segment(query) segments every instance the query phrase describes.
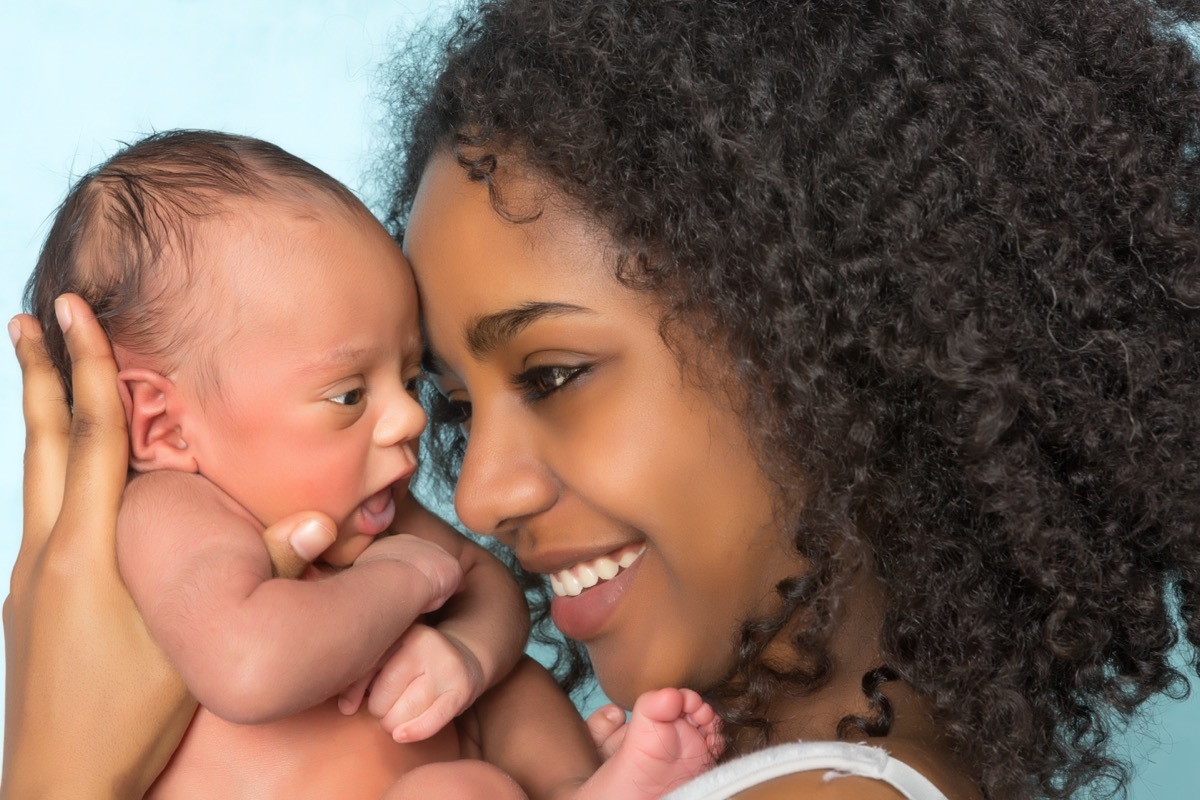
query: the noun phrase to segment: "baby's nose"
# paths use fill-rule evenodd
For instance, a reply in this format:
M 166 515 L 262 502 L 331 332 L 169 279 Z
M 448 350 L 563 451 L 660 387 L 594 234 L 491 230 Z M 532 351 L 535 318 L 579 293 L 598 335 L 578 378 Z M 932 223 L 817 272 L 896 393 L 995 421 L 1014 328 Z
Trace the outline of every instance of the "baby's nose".
M 417 439 L 426 426 L 426 415 L 424 410 L 408 393 L 401 392 L 397 400 L 388 407 L 375 426 L 374 441 L 378 446 L 390 446 Z

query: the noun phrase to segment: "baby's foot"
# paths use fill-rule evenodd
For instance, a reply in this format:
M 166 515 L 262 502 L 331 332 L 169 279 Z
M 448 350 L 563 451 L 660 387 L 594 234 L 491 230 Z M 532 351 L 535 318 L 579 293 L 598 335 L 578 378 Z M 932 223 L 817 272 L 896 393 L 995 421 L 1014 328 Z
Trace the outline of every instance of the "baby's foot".
M 615 740 L 615 752 L 580 789 L 579 800 L 649 800 L 659 797 L 705 771 L 713 762 L 721 747 L 718 718 L 712 708 L 693 691 L 686 689 L 662 689 L 644 694 L 636 701 L 629 723 L 614 728 L 598 719 L 590 721 L 589 725 L 603 754 Z

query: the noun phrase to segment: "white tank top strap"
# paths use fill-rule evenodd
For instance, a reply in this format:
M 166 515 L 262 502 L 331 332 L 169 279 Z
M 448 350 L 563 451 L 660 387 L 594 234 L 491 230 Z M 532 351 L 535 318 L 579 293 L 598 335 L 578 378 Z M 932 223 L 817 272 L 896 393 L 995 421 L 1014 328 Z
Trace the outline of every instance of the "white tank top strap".
M 926 778 L 913 768 L 877 747 L 843 742 L 801 742 L 776 746 L 735 759 L 718 766 L 665 796 L 662 800 L 724 800 L 732 795 L 779 777 L 795 773 L 825 770 L 827 780 L 835 780 L 840 776 L 859 776 L 879 780 L 894 788 L 909 800 L 946 800 L 945 796 Z

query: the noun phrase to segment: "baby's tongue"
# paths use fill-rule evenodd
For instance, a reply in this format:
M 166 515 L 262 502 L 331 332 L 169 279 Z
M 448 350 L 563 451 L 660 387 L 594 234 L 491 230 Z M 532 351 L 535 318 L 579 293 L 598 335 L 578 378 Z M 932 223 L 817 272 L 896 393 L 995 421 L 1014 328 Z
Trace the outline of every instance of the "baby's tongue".
M 363 507 L 369 512 L 374 514 L 378 514 L 384 511 L 391 499 L 391 486 L 383 489 L 371 496 L 363 503 Z

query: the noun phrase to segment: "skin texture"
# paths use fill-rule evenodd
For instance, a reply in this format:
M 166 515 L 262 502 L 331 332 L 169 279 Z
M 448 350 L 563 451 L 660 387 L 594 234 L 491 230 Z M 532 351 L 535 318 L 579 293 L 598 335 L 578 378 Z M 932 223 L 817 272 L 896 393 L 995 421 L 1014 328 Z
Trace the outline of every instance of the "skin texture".
M 515 223 L 495 212 L 485 186 L 472 182 L 447 151 L 435 157 L 424 176 L 406 232 L 405 248 L 417 276 L 438 388 L 461 413 L 468 440 L 456 494 L 456 510 L 464 523 L 509 545 L 526 570 L 552 573 L 609 552 L 645 547 L 639 560 L 612 580 L 621 590 L 605 597 L 600 622 L 576 627 L 560 605 L 579 601 L 557 597 L 551 610 L 563 631 L 585 643 L 602 688 L 619 704 L 629 706 L 639 694 L 663 685 L 687 686 L 702 692 L 715 685 L 733 665 L 735 637 L 744 619 L 771 610 L 773 583 L 804 568 L 773 524 L 771 498 L 740 421 L 729 405 L 691 380 L 660 333 L 660 314 L 643 294 L 619 284 L 613 273 L 610 245 L 600 231 L 555 202 L 536 180 L 510 176 L 504 186 L 509 207 L 538 202 L 538 218 Z M 846 587 L 844 620 L 832 639 L 833 672 L 823 689 L 798 701 L 779 700 L 772 708 L 787 739 L 834 739 L 840 718 L 867 713 L 860 677 L 878 658 L 877 635 L 882 597 L 877 583 L 866 572 Z M 887 744 L 912 753 L 927 775 L 954 797 L 979 797 L 953 758 L 940 746 L 923 704 L 911 694 L 895 693 L 896 723 Z M 860 797 L 894 797 L 892 789 L 862 780 Z M 524 313 L 519 325 L 497 326 L 487 320 L 511 319 L 514 308 Z M 812 797 L 845 790 L 821 783 Z M 492 327 L 509 333 L 489 339 L 479 333 Z M 590 592 L 612 592 L 602 583 L 579 596 L 586 603 Z M 606 739 L 607 730 L 595 722 L 592 735 Z
M 152 469 L 128 486 L 118 524 L 118 561 L 148 625 L 204 708 L 155 790 L 154 797 L 226 796 L 267 797 L 324 796 L 344 767 L 331 757 L 307 764 L 305 735 L 338 737 L 330 748 L 346 749 L 329 698 L 343 689 L 341 711 L 355 713 L 369 684 L 367 707 L 390 737 L 405 743 L 435 735 L 479 696 L 496 674 L 482 672 L 480 661 L 508 666 L 522 649 L 526 628 L 516 617 L 526 610 L 500 565 L 415 505 L 404 492 L 426 416 L 413 397 L 421 352 L 413 277 L 397 246 L 373 219 L 341 210 L 251 200 L 232 203 L 230 215 L 192 235 L 192 264 L 210 278 L 193 292 L 192 305 L 232 308 L 213 338 L 224 342 L 217 386 L 189 360 L 166 376 L 155 375 L 132 353 L 117 352 L 129 401 L 135 454 Z M 712 710 L 691 692 L 685 702 L 639 700 L 626 745 L 582 790 L 581 797 L 655 796 L 707 765 L 714 723 Z M 257 535 L 263 524 L 303 503 L 326 512 L 338 523 L 338 539 L 320 558 L 332 571 L 303 581 L 275 580 Z M 493 599 L 479 615 L 507 635 L 484 641 L 494 649 L 476 656 L 471 648 L 414 619 L 439 609 L 467 578 Z M 452 757 L 448 742 L 401 757 L 368 740 L 339 796 L 373 797 L 416 765 Z M 228 786 L 218 787 L 203 775 L 221 763 L 240 765 Z M 401 534 L 377 538 L 394 514 Z M 229 722 L 256 726 L 246 731 L 209 719 L 208 710 Z M 305 661 L 297 668 L 296 643 L 303 643 Z
M 693 690 L 667 688 L 645 693 L 636 700 L 630 720 L 615 731 L 600 747 L 601 751 L 610 753 L 605 765 L 584 787 L 581 798 L 599 800 L 632 794 L 628 787 L 632 783 L 645 798 L 656 798 L 682 785 L 691 778 L 707 770 L 720 750 L 719 722 L 712 708 Z
M 421 350 L 415 287 L 402 255 L 381 226 L 364 212 L 349 211 L 321 198 L 305 202 L 230 198 L 227 213 L 195 225 L 189 260 L 206 278 L 194 282 L 188 302 L 194 308 L 213 309 L 208 345 L 223 343 L 215 370 L 195 366 L 199 358 L 178 358 L 179 365 L 151 384 L 156 359 L 121 348 L 117 353 L 133 422 L 134 454 L 149 468 L 197 472 L 221 489 L 257 520 L 267 525 L 300 507 L 321 510 L 338 522 L 339 538 L 322 559 L 338 567 L 351 564 L 379 532 L 361 513 L 367 499 L 391 486 L 403 489 L 416 466 L 416 439 L 425 425 L 425 414 L 413 397 Z M 183 270 L 178 264 L 166 263 L 161 270 Z
M 166 376 L 152 371 L 153 359 L 118 349 L 135 461 L 144 471 L 130 482 L 119 518 L 118 553 L 121 570 L 151 629 L 203 705 L 233 722 L 258 723 L 308 708 L 370 673 L 418 615 L 439 608 L 463 580 L 463 567 L 440 544 L 460 554 L 471 548 L 449 530 L 425 544 L 411 536 L 377 538 L 404 507 L 399 528 L 425 536 L 437 523 L 405 498 L 426 416 L 410 394 L 419 366 L 415 286 L 399 251 L 379 225 L 365 215 L 326 205 L 245 200 L 232 203 L 231 214 L 194 232 L 191 263 L 207 277 L 194 288 L 192 306 L 229 308 L 209 335 L 224 343 L 217 384 L 189 358 Z M 338 540 L 321 555 L 322 562 L 345 570 L 318 581 L 274 580 L 259 534 L 266 525 L 305 506 L 327 513 L 338 524 Z M 472 668 L 445 671 L 463 682 L 440 695 L 402 698 L 388 733 L 404 739 L 403 725 L 428 712 L 422 733 L 437 731 L 482 692 L 485 677 L 472 654 Z M 493 582 L 497 624 L 516 619 L 523 605 L 500 566 L 473 574 Z M 507 668 L 522 647 L 519 624 L 498 653 L 482 656 Z M 292 670 L 297 641 L 307 642 L 308 669 Z M 411 642 L 403 658 L 420 660 L 429 648 Z M 242 298 L 255 298 L 252 314 Z
M 552 537 L 569 547 L 532 569 L 552 570 L 628 540 L 638 564 L 589 600 L 557 603 L 555 618 L 599 649 L 611 634 L 646 644 L 620 606 L 654 593 L 669 624 L 704 572 L 670 573 L 669 566 L 711 557 L 711 515 L 699 521 L 696 552 L 672 552 L 674 517 L 641 513 L 687 493 L 677 485 L 648 504 L 631 476 L 654 483 L 618 445 L 630 431 L 655 434 L 658 412 L 675 404 L 683 421 L 735 394 L 746 400 L 745 427 L 787 503 L 781 526 L 805 561 L 778 591 L 784 612 L 743 626 L 733 673 L 712 685 L 704 669 L 730 660 L 727 618 L 717 616 L 713 646 L 696 661 L 664 665 L 711 688 L 739 750 L 805 734 L 850 738 L 875 732 L 971 782 L 990 798 L 1067 797 L 1128 782 L 1110 735 L 1152 698 L 1183 688 L 1173 649 L 1200 645 L 1200 428 L 1198 232 L 1200 77 L 1189 32 L 1200 14 L 1195 0 L 828 3 L 699 3 L 688 0 L 504 0 L 464 13 L 438 58 L 415 46 L 398 57 L 388 168 L 396 172 L 391 221 L 403 228 L 431 157 L 449 146 L 529 238 L 515 271 L 490 269 L 491 251 L 471 265 L 475 282 L 507 294 L 512 282 L 584 292 L 605 273 L 576 263 L 570 249 L 617 251 L 608 264 L 672 314 L 678 355 L 712 368 L 713 393 L 692 392 L 651 345 L 645 321 L 622 318 L 641 355 L 669 368 L 638 378 L 649 399 L 603 427 L 605 408 L 578 408 L 558 419 L 541 411 L 590 396 L 612 363 L 539 367 L 535 376 L 477 367 L 459 341 L 477 320 L 442 318 L 436 344 L 476 406 L 462 508 L 500 502 L 471 495 L 491 483 L 522 516 L 477 513 L 526 558 Z M 637 447 L 702 455 L 710 428 L 681 424 L 688 437 L 642 436 Z M 570 209 L 585 221 L 557 244 L 536 235 L 537 214 Z M 736 559 L 718 585 L 747 613 L 757 603 Z M 623 654 L 604 652 L 601 677 L 629 697 L 647 676 L 612 670 Z M 547 182 L 541 203 L 525 203 L 509 177 L 513 164 Z M 612 463 L 576 465 L 548 429 Z M 763 511 L 757 504 L 733 538 L 755 540 Z M 761 561 L 775 570 L 780 550 L 765 547 Z M 578 279 L 564 288 L 549 267 Z
M 117 546 L 121 572 L 150 629 L 203 708 L 152 796 L 318 796 L 342 771 L 337 754 L 353 754 L 354 778 L 342 791 L 372 798 L 415 765 L 455 757 L 454 736 L 404 755 L 394 744 L 433 737 L 514 664 L 524 645 L 526 607 L 503 566 L 415 504 L 406 494 L 426 416 L 412 395 L 420 353 L 415 287 L 400 250 L 369 214 L 319 197 L 308 200 L 229 199 L 227 213 L 195 224 L 188 261 L 205 279 L 194 284 L 189 307 L 225 309 L 194 350 L 224 342 L 215 368 L 189 357 L 165 375 L 154 370 L 160 359 L 118 346 L 116 353 L 138 475 L 130 481 L 120 513 Z M 260 535 L 267 525 L 305 506 L 324 512 L 336 522 L 338 536 L 303 582 L 275 578 Z M 439 610 L 464 582 L 491 599 L 461 620 L 448 608 L 447 623 L 468 636 L 459 640 L 427 625 L 410 632 L 419 615 Z M 305 759 L 312 745 L 336 734 L 328 759 Z M 228 764 L 224 788 L 206 776 L 213 764 Z M 371 683 L 377 683 L 363 714 L 356 714 Z M 161 272 L 181 271 L 168 252 Z M 329 700 L 350 687 L 343 707 Z M 393 523 L 403 534 L 378 538 Z
M 656 796 L 659 788 L 678 784 L 702 769 L 711 759 L 710 748 L 715 740 L 715 715 L 695 694 L 672 693 L 680 698 L 679 707 L 652 699 L 646 710 L 639 709 L 625 736 L 625 747 L 600 770 L 595 750 L 576 711 L 543 669 L 526 661 L 516 674 L 480 701 L 480 707 L 471 711 L 474 745 L 469 744 L 471 732 L 464 736 L 446 727 L 427 742 L 409 749 L 381 746 L 383 737 L 377 723 L 364 710 L 350 717 L 341 715 L 331 701 L 272 724 L 251 727 L 233 726 L 201 708 L 177 751 L 178 734 L 194 708 L 194 701 L 184 695 L 174 706 L 177 716 L 156 730 L 173 730 L 176 736 L 146 741 L 134 737 L 124 748 L 101 739 L 102 745 L 89 755 L 98 763 L 135 765 L 141 771 L 112 788 L 115 797 L 140 797 L 170 753 L 176 751 L 167 771 L 150 790 L 146 797 L 222 796 L 227 797 L 326 797 L 335 791 L 340 797 L 376 797 L 398 778 L 404 778 L 416 766 L 455 760 L 467 754 L 494 760 L 518 780 L 519 785 L 500 770 L 469 765 L 460 776 L 451 763 L 442 771 L 416 771 L 416 787 L 431 779 L 451 796 L 497 797 L 497 787 L 525 787 L 533 798 L 563 797 Z M 212 525 L 211 507 L 225 505 L 227 515 L 222 524 L 240 521 L 242 529 L 233 540 L 227 530 L 207 533 L 191 559 L 180 556 L 197 541 L 174 542 L 162 534 L 162 517 L 136 531 L 125 529 L 120 541 L 126 567 L 137 567 L 132 586 L 135 594 L 145 592 L 152 611 L 152 626 L 165 627 L 161 637 L 192 682 L 220 694 L 231 692 L 230 682 L 247 672 L 244 663 L 228 654 L 218 653 L 218 661 L 232 660 L 237 666 L 230 675 L 222 665 L 207 661 L 211 648 L 199 654 L 183 648 L 195 637 L 179 638 L 177 629 L 200 630 L 213 624 L 213 618 L 183 618 L 171 613 L 187 606 L 173 600 L 179 589 L 217 581 L 204 579 L 205 572 L 215 570 L 215 575 L 229 575 L 230 544 L 258 545 L 258 531 L 250 522 L 257 522 L 229 497 L 212 496 L 216 489 L 206 482 L 209 491 L 197 493 L 193 474 L 168 469 L 143 476 L 130 493 L 123 515 L 144 513 L 141 509 L 155 492 L 166 493 L 176 514 L 197 521 L 209 516 L 197 529 Z M 271 581 L 269 565 L 258 556 L 250 556 L 221 588 L 230 590 L 225 599 L 235 601 L 244 593 L 235 585 L 247 575 L 256 575 L 259 586 L 242 599 L 243 604 L 259 603 L 253 616 L 262 616 L 262 602 L 277 610 L 271 628 L 283 642 L 305 641 L 304 632 L 286 627 L 305 594 L 335 607 L 314 607 L 301 614 L 305 629 L 323 614 L 333 616 L 325 627 L 334 627 L 351 640 L 333 646 L 339 661 L 353 661 L 348 655 L 373 637 L 357 627 L 358 619 L 336 612 L 336 585 L 361 583 L 350 573 L 388 566 L 390 553 L 403 560 L 403 570 L 411 571 L 411 560 L 399 546 L 404 540 L 423 541 L 403 534 L 370 543 L 372 537 L 342 524 L 342 537 L 366 549 L 351 555 L 356 563 L 349 569 L 315 581 Z M 9 757 L 20 764 L 12 770 L 13 780 L 5 785 L 5 796 L 26 796 L 24 786 L 45 786 L 49 796 L 105 796 L 111 781 L 105 768 L 91 770 L 84 755 L 78 775 L 66 779 L 58 770 L 34 770 L 57 748 L 52 739 L 72 729 L 66 722 L 44 741 L 23 738 L 31 723 L 10 716 L 9 741 L 32 742 L 33 747 Z M 418 624 L 401 639 L 397 653 L 407 654 L 429 638 L 471 641 L 484 632 L 471 629 L 478 619 L 495 620 L 497 593 L 489 589 L 485 592 L 464 591 L 446 606 L 448 637 Z M 195 411 L 173 395 L 158 405 L 173 410 L 170 423 L 155 422 L 144 425 L 144 431 L 163 430 L 167 434 L 155 440 L 144 439 L 146 462 L 165 460 L 150 451 L 155 447 L 168 449 L 166 460 L 178 456 L 177 450 L 192 451 L 185 456 L 207 460 Z M 429 518 L 414 521 L 412 504 L 400 499 L 398 523 L 443 546 L 463 561 L 463 569 L 469 572 L 478 561 L 468 556 L 478 550 L 463 545 L 467 541 Z M 157 661 L 165 688 L 155 694 L 153 686 L 112 687 L 113 698 L 130 691 L 150 692 L 160 703 L 171 690 L 182 695 L 183 688 L 161 656 Z M 405 605 L 395 599 L 379 600 L 411 587 L 411 575 L 396 576 L 385 571 L 379 575 L 385 582 L 369 590 L 375 601 L 385 606 Z M 20 350 L 32 388 L 38 388 L 47 374 L 44 354 L 27 339 Z M 236 716 L 270 702 L 268 691 L 252 685 L 225 710 Z M 423 651 L 414 658 L 426 671 L 413 677 L 411 685 L 423 688 L 453 670 L 430 660 Z M 287 697 L 294 699 L 297 690 L 286 685 L 296 671 L 287 664 L 268 661 L 265 669 L 248 671 L 260 674 L 260 683 L 275 674 Z M 517 632 L 525 631 L 522 619 L 487 632 L 494 640 L 484 654 L 493 656 Z M 81 367 L 89 362 L 80 360 L 75 378 L 77 409 L 82 414 L 93 380 Z M 327 551 L 329 533 L 334 527 L 327 517 L 320 517 L 321 544 L 305 543 L 306 552 Z M 375 709 L 376 700 L 390 696 L 383 688 L 373 694 L 367 706 L 387 723 L 387 707 Z M 260 721 L 295 709 L 277 708 L 256 712 L 241 721 Z M 112 381 L 115 372 L 110 353 L 104 352 L 104 370 L 95 381 Z M 140 648 L 160 653 L 147 639 L 132 646 L 125 643 L 127 657 Z M 235 402 L 240 398 L 236 386 L 227 385 L 221 402 Z M 304 439 L 302 430 L 275 430 L 275 436 Z M 504 662 L 493 659 L 475 669 L 484 675 Z M 16 626 L 10 623 L 9 647 L 19 646 Z M 215 598 L 210 596 L 201 607 L 212 615 Z M 237 627 L 237 615 L 220 623 L 222 628 Z M 21 600 L 19 580 L 14 583 L 13 604 Z M 546 752 L 556 753 L 552 768 L 547 768 Z M 121 605 L 126 618 L 132 613 L 126 597 Z M 400 370 L 383 370 L 397 383 Z M 461 613 L 471 609 L 488 610 L 489 615 Z M 145 630 L 133 612 L 137 632 L 144 636 Z M 124 596 L 119 579 L 114 582 L 113 591 Z M 31 437 L 41 433 L 35 421 L 30 427 Z M 311 683 L 316 675 L 300 674 L 302 681 Z M 312 341 L 305 341 L 315 353 L 323 350 Z M 96 564 L 114 564 L 111 555 Z M 278 656 L 285 659 L 290 647 L 283 647 Z M 276 536 L 274 528 L 264 531 L 264 537 Z M 285 383 L 282 379 L 272 382 L 272 390 Z M 17 330 L 31 322 L 21 318 Z M 136 373 L 137 381 L 146 381 L 145 374 Z M 137 420 L 136 404 L 129 414 Z M 211 776 L 215 773 L 222 776 L 220 784 Z M 110 548 L 118 543 L 110 538 L 106 543 Z M 395 352 L 402 348 L 384 348 L 384 352 Z M 116 725 L 125 718 L 114 715 Z M 142 390 L 136 387 L 125 398 Z M 346 550 L 334 550 L 344 558 Z M 31 446 L 31 455 L 41 451 Z M 645 790 L 640 794 L 631 785 Z M 67 324 L 68 342 L 72 335 Z
M 630 584 L 611 617 L 586 631 L 555 614 L 563 633 L 586 643 L 604 689 L 615 702 L 629 708 L 640 693 L 660 686 L 710 686 L 733 665 L 727 640 L 743 618 L 768 606 L 774 583 L 798 567 L 771 522 L 771 501 L 737 417 L 690 382 L 657 332 L 658 315 L 645 296 L 616 284 L 602 239 L 577 220 L 550 208 L 538 221 L 518 226 L 503 222 L 490 205 L 485 187 L 471 184 L 447 154 L 432 163 L 406 232 L 405 247 L 420 286 L 428 341 L 438 361 L 438 387 L 452 402 L 471 403 L 469 442 L 455 500 L 458 517 L 473 531 L 496 537 L 511 547 L 524 568 L 547 574 L 633 545 L 646 551 L 617 581 Z M 468 330 L 487 315 L 509 314 L 532 303 L 567 303 L 571 310 L 545 314 L 497 341 L 482 355 L 472 352 Z M 557 392 L 537 401 L 516 379 L 523 374 L 536 377 L 541 389 L 562 382 Z M 776 570 L 761 570 L 762 562 L 774 560 Z
M 555 690 L 547 693 L 545 698 L 530 703 L 529 699 L 532 687 L 520 681 L 510 681 L 481 698 L 478 710 L 470 716 L 480 718 L 476 723 L 475 739 L 479 754 L 499 764 L 525 785 L 533 787 L 544 786 L 553 794 L 560 792 L 568 794 L 579 786 L 579 779 L 566 780 L 546 775 L 544 759 L 537 757 L 530 761 L 529 754 L 544 753 L 549 746 L 560 747 L 573 736 L 588 746 L 588 734 L 579 721 L 567 727 L 548 725 L 541 719 L 530 725 L 530 706 L 553 711 L 555 701 L 562 706 L 562 714 L 550 714 L 550 720 L 570 721 L 572 713 L 567 699 Z M 121 765 L 121 771 L 136 770 L 142 785 L 156 774 L 169 750 L 160 746 L 155 750 L 153 737 L 139 740 L 135 738 L 119 747 L 104 739 L 95 750 L 81 757 L 78 783 L 71 788 L 82 787 L 75 796 L 124 797 L 140 796 L 140 788 L 135 794 L 123 788 L 110 795 L 111 777 L 115 765 Z M 75 729 L 65 724 L 55 731 L 59 738 L 49 737 L 40 743 L 41 750 L 33 748 L 22 757 L 14 757 L 13 779 L 23 786 L 40 777 L 44 786 L 52 787 L 50 796 L 71 796 L 54 794 L 60 786 L 53 772 L 44 765 L 50 760 L 47 754 L 55 752 L 63 732 Z M 705 430 L 715 414 L 718 419 L 724 412 L 720 407 L 714 408 L 686 389 L 688 385 L 682 381 L 672 384 L 675 390 L 664 394 L 670 408 L 697 409 L 695 416 L 684 415 L 684 419 L 705 421 Z M 845 686 L 841 686 L 838 692 L 827 694 L 821 702 L 815 702 L 810 717 L 819 720 L 818 728 L 823 728 L 846 711 L 856 707 Z M 126 642 L 111 644 L 115 648 L 122 648 L 109 653 L 101 652 L 96 656 L 118 664 L 155 663 L 146 650 L 157 652 L 146 639 L 141 649 Z M 649 334 L 657 330 L 652 324 L 653 317 L 641 310 L 642 320 L 638 333 L 641 345 L 661 348 L 661 341 Z M 709 679 L 710 670 L 703 663 L 713 651 L 719 659 L 723 657 L 719 648 L 706 650 L 697 663 L 702 669 L 694 677 L 697 682 Z M 114 697 L 145 691 L 143 686 L 108 686 Z M 77 391 L 85 392 L 80 397 L 80 409 L 87 392 L 94 391 L 85 375 L 76 380 Z M 618 626 L 614 633 L 623 640 L 627 635 L 635 643 L 639 628 L 635 625 L 630 632 Z M 907 710 L 914 708 L 912 702 L 897 702 L 899 720 L 905 719 Z M 598 298 L 615 296 L 629 302 L 632 296 L 609 290 L 598 293 Z M 694 665 L 673 661 L 666 666 L 673 670 L 685 672 Z M 65 645 L 60 642 L 59 650 L 50 649 L 39 654 L 44 659 L 54 659 Z M 629 691 L 636 691 L 647 678 L 639 675 L 635 681 L 629 681 Z M 19 737 L 26 729 L 10 723 L 9 735 Z M 861 643 L 851 636 L 846 645 L 851 652 L 860 649 Z M 941 766 L 926 771 L 938 780 L 939 770 L 946 772 L 944 762 L 936 762 Z M 53 698 L 40 698 L 39 708 L 45 707 L 52 711 Z M 585 765 L 582 771 L 565 769 L 559 774 L 586 774 L 591 769 Z M 44 617 L 32 617 L 34 622 L 40 620 L 43 627 L 53 630 Z M 663 360 L 670 356 L 664 349 L 658 364 L 675 363 Z M 543 685 L 550 683 L 543 670 L 539 679 Z M 628 326 L 631 321 L 628 317 L 621 317 L 622 327 Z M 678 553 L 685 549 L 674 543 L 670 548 Z M 26 372 L 35 378 L 42 374 L 35 369 Z M 478 431 L 480 423 L 478 417 L 472 424 L 473 430 Z M 737 621 L 730 615 L 727 624 L 732 628 Z M 683 672 L 677 672 L 669 677 L 683 679 Z M 952 796 L 971 797 L 975 795 L 965 792 Z M 596 285 L 602 287 L 606 285 L 597 275 Z M 760 599 L 754 592 L 749 592 L 755 603 Z M 923 751 L 928 749 L 927 745 L 919 745 L 914 748 Z M 898 733 L 902 733 L 906 726 L 898 724 Z M 554 529 L 546 528 L 546 536 L 554 533 Z M 522 697 L 522 702 L 513 702 L 514 696 Z M 671 545 L 669 537 L 663 535 L 664 542 Z M 644 575 L 653 576 L 653 570 L 646 570 Z M 673 370 L 666 375 L 678 375 L 678 370 Z M 822 707 L 821 717 L 815 710 Z M 35 434 L 39 432 L 35 425 L 32 429 Z M 10 636 L 10 643 L 18 640 Z M 874 796 L 866 792 L 863 797 Z M 876 796 L 888 797 L 887 793 Z
M 118 395 L 111 391 L 117 375 L 108 341 L 88 308 L 75 296 L 60 299 L 58 310 L 72 359 L 75 394 L 74 414 L 68 412 L 61 384 L 41 345 L 41 331 L 34 319 L 20 314 L 9 326 L 22 370 L 27 429 L 22 542 L 4 609 L 8 686 L 3 781 L 0 792 L 5 798 L 140 798 L 176 745 L 196 707 L 179 678 L 149 636 L 118 575 L 115 561 L 116 512 L 125 480 L 127 433 Z M 330 543 L 330 521 L 310 513 L 280 521 L 263 535 L 280 574 L 299 575 L 313 556 Z M 94 641 L 80 640 L 77 627 L 60 625 L 63 618 L 107 632 Z M 63 759 L 49 755 L 61 751 L 63 730 L 69 730 L 79 758 Z M 57 656 L 65 651 L 78 654 L 83 661 L 68 663 Z M 80 682 L 75 663 L 88 663 L 87 679 Z M 79 708 L 92 708 L 96 713 L 78 714 Z
M 708 368 L 714 395 L 731 393 L 784 506 L 780 524 L 809 565 L 777 589 L 785 612 L 747 621 L 738 645 L 736 671 L 709 693 L 741 750 L 766 746 L 790 735 L 778 723 L 779 702 L 824 690 L 833 638 L 850 617 L 845 588 L 865 566 L 884 589 L 878 660 L 859 673 L 870 713 L 846 716 L 841 736 L 884 735 L 895 729 L 880 686 L 903 681 L 928 700 L 945 738 L 988 797 L 1029 798 L 1119 792 L 1134 770 L 1113 738 L 1153 697 L 1182 695 L 1200 638 L 1200 443 L 1200 372 L 1197 257 L 1200 246 L 1200 79 L 1193 36 L 1200 5 L 1193 0 L 1133 0 L 838 3 L 579 0 L 500 0 L 467 7 L 436 45 L 396 51 L 388 100 L 393 137 L 379 168 L 392 177 L 389 223 L 403 233 L 433 158 L 449 148 L 507 218 L 532 223 L 544 209 L 519 197 L 514 176 L 537 176 L 551 205 L 572 209 L 610 238 L 612 272 L 664 308 L 670 335 L 691 330 L 706 359 L 679 341 L 682 358 Z M 443 464 L 453 479 L 465 444 L 446 435 Z M 478 280 L 504 284 L 504 269 L 492 269 Z

